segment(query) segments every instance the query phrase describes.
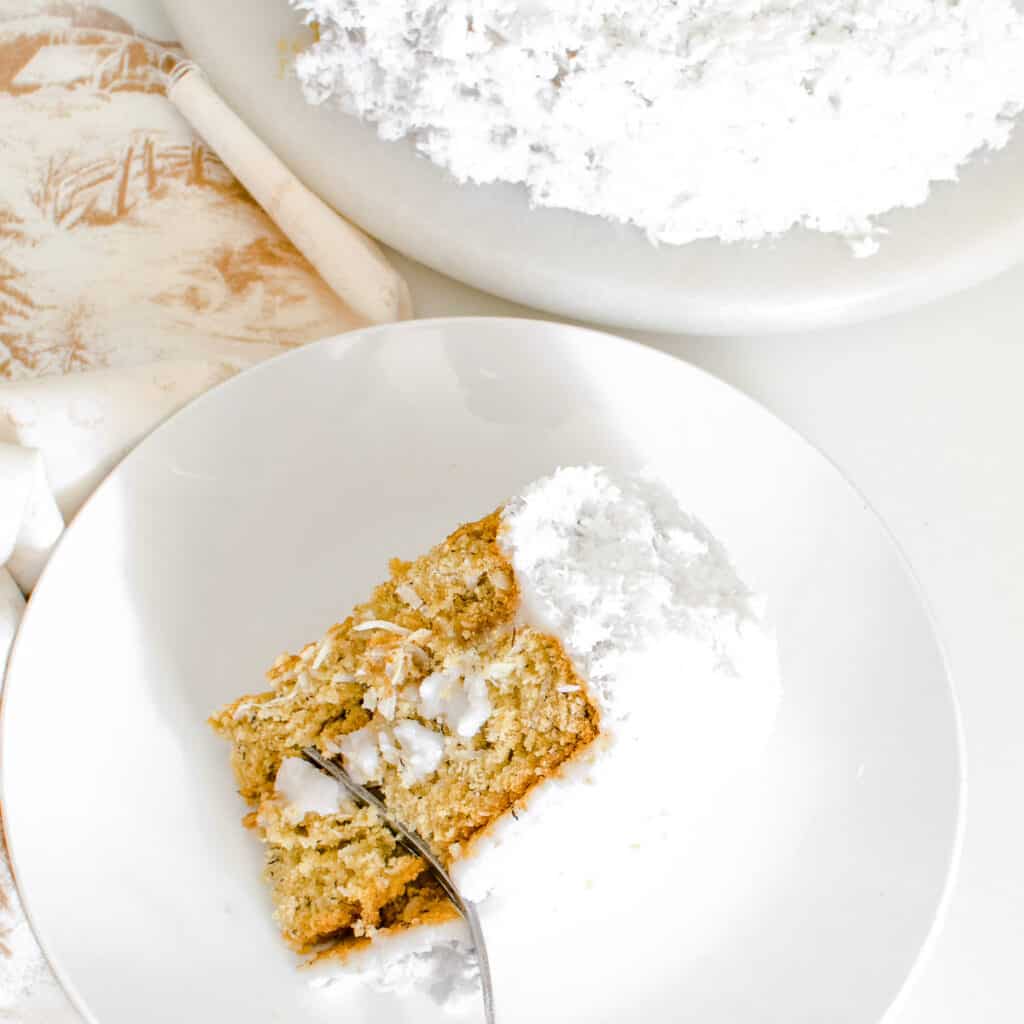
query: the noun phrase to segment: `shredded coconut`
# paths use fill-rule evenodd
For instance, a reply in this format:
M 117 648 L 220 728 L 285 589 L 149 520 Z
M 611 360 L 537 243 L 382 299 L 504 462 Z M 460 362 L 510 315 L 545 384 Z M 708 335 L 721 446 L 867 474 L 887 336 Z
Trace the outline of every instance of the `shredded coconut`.
M 308 101 L 319 103 L 334 97 L 350 112 L 376 123 L 381 138 L 413 137 L 420 151 L 464 182 L 524 182 L 532 201 L 637 224 L 654 240 L 680 245 L 700 238 L 757 239 L 800 225 L 857 239 L 857 254 L 874 250 L 873 216 L 924 202 L 932 182 L 957 178 L 958 169 L 977 149 L 1004 147 L 1014 117 L 1024 106 L 1024 15 L 1008 0 L 400 0 L 290 0 L 319 27 L 319 42 L 297 58 L 296 70 Z
M 625 696 L 620 685 L 626 659 L 654 652 L 662 641 L 677 636 L 691 636 L 711 648 L 724 668 L 735 671 L 733 637 L 738 638 L 742 624 L 755 619 L 750 592 L 737 576 L 723 547 L 701 523 L 684 511 L 663 484 L 634 475 L 617 481 L 599 467 L 570 467 L 534 483 L 505 507 L 501 539 L 517 572 L 525 620 L 559 637 L 605 710 L 614 712 Z M 673 667 L 671 660 L 662 667 L 669 674 Z
M 421 608 L 424 602 L 414 588 L 409 583 L 402 583 L 395 587 L 397 596 L 414 610 Z
M 376 710 L 387 720 L 393 720 L 397 705 L 397 695 L 393 692 L 378 699 Z
M 329 638 L 321 644 L 314 659 L 311 664 L 311 670 L 315 671 L 319 670 L 331 653 L 332 643 Z
M 263 718 L 267 717 L 267 709 L 271 709 L 286 703 L 311 689 L 312 682 L 307 672 L 303 671 L 298 674 L 297 680 L 294 673 L 287 673 L 278 679 L 277 684 L 280 692 L 277 696 L 267 701 L 260 703 L 251 700 L 243 701 L 237 706 L 232 716 L 235 721 L 239 721 L 251 713 L 255 713 L 258 717 Z M 288 688 L 289 683 L 294 684 Z
M 411 630 L 396 623 L 385 620 L 368 620 L 357 624 L 351 628 L 353 632 L 360 632 L 374 630 L 378 630 L 392 633 L 401 636 L 407 636 L 411 634 Z
M 430 665 L 430 658 L 426 651 L 411 642 L 407 642 L 405 648 L 408 652 L 410 656 L 421 668 Z
M 408 655 L 405 650 L 399 650 L 395 658 L 390 667 L 391 669 L 389 676 L 392 686 L 396 688 L 400 687 L 404 680 L 406 675 Z

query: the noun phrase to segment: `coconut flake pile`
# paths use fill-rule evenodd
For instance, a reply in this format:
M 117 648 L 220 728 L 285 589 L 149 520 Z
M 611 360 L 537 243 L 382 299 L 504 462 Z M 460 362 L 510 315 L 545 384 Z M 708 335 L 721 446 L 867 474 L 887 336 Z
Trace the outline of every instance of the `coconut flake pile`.
M 737 575 L 723 547 L 701 523 L 682 509 L 674 496 L 660 482 L 635 475 L 615 481 L 605 469 L 591 466 L 565 468 L 532 484 L 505 508 L 501 539 L 515 569 L 523 597 L 522 619 L 558 637 L 605 711 L 614 717 L 628 695 L 617 685 L 624 669 L 623 659 L 656 652 L 663 638 L 686 635 L 707 644 L 726 671 L 735 671 L 742 624 L 757 619 L 751 593 Z M 672 663 L 662 666 L 670 675 Z
M 874 217 L 891 209 L 923 204 L 933 182 L 953 180 L 972 153 L 1005 147 L 1024 100 L 1024 11 L 1009 0 L 444 0 L 289 0 L 318 27 L 318 42 L 296 59 L 297 74 L 310 103 L 335 99 L 344 109 L 376 124 L 382 139 L 412 138 L 420 151 L 464 182 L 522 182 L 536 205 L 562 207 L 637 225 L 653 240 L 680 245 L 699 238 L 760 239 L 799 225 L 856 239 L 858 255 L 877 249 Z

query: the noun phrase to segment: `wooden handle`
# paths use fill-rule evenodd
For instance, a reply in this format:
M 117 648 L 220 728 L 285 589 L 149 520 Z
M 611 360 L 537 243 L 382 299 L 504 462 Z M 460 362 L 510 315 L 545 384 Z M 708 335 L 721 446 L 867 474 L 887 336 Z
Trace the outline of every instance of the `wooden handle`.
M 407 285 L 374 242 L 300 183 L 280 160 L 220 98 L 198 66 L 188 60 L 178 65 L 170 75 L 167 93 L 169 99 L 339 297 L 359 316 L 374 325 L 409 318 L 413 312 Z

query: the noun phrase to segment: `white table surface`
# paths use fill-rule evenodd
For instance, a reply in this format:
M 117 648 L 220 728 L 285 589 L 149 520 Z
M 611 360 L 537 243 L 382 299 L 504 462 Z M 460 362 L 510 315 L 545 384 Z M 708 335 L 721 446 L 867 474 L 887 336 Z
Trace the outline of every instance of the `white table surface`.
M 765 339 L 648 335 L 630 336 L 702 367 L 754 397 L 802 433 L 836 463 L 886 521 L 919 577 L 945 647 L 962 709 L 968 752 L 968 821 L 959 875 L 944 928 L 914 986 L 885 1024 L 1014 1024 L 1024 1019 L 1024 990 L 1020 963 L 1024 947 L 1024 820 L 1019 789 L 1024 777 L 1024 744 L 1018 739 L 1024 717 L 1024 425 L 1024 265 L 984 285 L 916 311 L 861 326 Z M 455 283 L 419 265 L 396 257 L 412 288 L 418 315 L 541 315 Z M 106 0 L 141 29 L 164 39 L 171 35 L 156 0 Z

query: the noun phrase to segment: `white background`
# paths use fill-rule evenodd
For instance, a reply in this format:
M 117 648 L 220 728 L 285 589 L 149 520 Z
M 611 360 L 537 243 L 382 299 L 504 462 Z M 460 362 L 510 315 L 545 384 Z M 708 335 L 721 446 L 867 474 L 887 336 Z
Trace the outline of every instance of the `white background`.
M 970 291 L 919 310 L 862 326 L 771 339 L 630 335 L 701 366 L 756 398 L 803 434 L 837 464 L 887 522 L 920 579 L 947 653 L 962 709 L 968 748 L 968 823 L 960 873 L 945 926 L 917 983 L 885 1024 L 1000 1024 L 1024 1020 L 1024 818 L 1020 788 L 1024 780 L 1024 746 L 1018 738 L 1024 719 L 1024 457 L 1024 267 Z M 401 258 L 398 266 L 408 276 L 419 316 L 472 314 L 539 315 L 459 285 Z M 143 30 L 166 40 L 171 35 L 156 0 L 106 0 Z

